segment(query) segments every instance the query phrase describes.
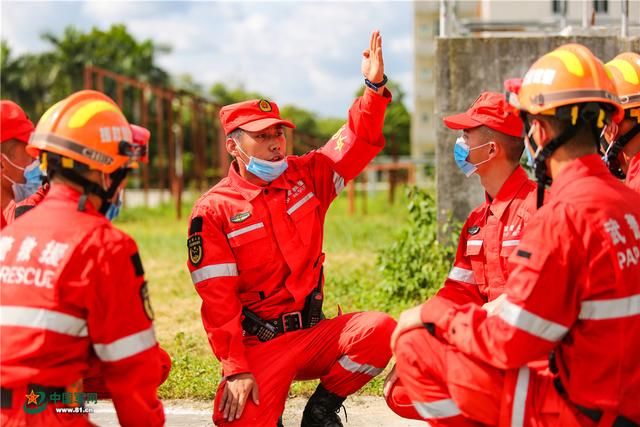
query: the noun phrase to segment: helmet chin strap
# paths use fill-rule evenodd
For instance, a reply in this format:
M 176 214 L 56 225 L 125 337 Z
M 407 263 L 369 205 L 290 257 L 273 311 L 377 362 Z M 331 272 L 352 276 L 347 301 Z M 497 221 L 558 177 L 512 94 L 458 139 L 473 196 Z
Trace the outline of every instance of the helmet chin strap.
M 83 188 L 83 193 L 78 202 L 78 211 L 85 211 L 87 201 L 90 194 L 94 194 L 100 198 L 101 204 L 98 210 L 103 216 L 107 211 L 111 204 L 111 200 L 116 193 L 120 185 L 126 177 L 128 172 L 128 168 L 120 168 L 110 174 L 111 182 L 110 186 L 106 189 L 102 186 L 88 179 L 81 174 L 74 168 L 65 168 L 61 166 L 61 161 L 59 157 L 49 156 L 48 160 L 50 168 L 49 175 L 52 179 L 54 174 L 58 173 L 66 179 L 79 185 Z
M 542 147 L 537 144 L 531 132 L 531 126 L 526 118 L 527 117 L 523 117 L 526 134 L 529 135 L 529 140 L 532 146 L 537 148 L 534 160 L 534 171 L 537 182 L 537 210 L 544 204 L 544 196 L 546 187 L 552 183 L 552 179 L 547 173 L 547 167 L 546 162 L 559 147 L 569 140 L 574 137 L 579 127 L 575 125 L 565 128 L 562 133 L 554 138 L 546 145 Z
M 620 153 L 630 140 L 640 133 L 640 124 L 635 124 L 629 131 L 612 142 L 606 152 L 606 163 L 611 173 L 619 179 L 625 179 L 626 175 L 620 166 L 620 162 L 618 157 Z

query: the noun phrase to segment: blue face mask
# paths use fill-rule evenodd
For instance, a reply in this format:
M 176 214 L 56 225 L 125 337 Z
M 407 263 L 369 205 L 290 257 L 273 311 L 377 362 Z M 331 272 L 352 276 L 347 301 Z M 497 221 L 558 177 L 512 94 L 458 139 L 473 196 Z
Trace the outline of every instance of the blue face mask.
M 12 188 L 14 195 L 14 199 L 16 203 L 24 200 L 36 192 L 42 184 L 42 179 L 43 175 L 40 169 L 40 163 L 37 159 L 25 167 L 21 167 L 17 165 L 4 156 L 9 163 L 16 168 L 23 171 L 23 175 L 25 179 L 25 183 L 20 183 L 12 182 Z M 11 180 L 7 177 L 11 181 Z
M 525 152 L 527 159 L 527 163 L 526 161 L 527 166 L 531 167 L 532 169 L 534 166 L 534 156 L 532 155 L 533 149 L 530 142 L 530 139 L 533 134 L 535 127 L 532 126 L 524 141 L 525 143 L 525 148 L 524 152 Z
M 240 147 L 238 141 L 235 142 L 240 152 L 250 159 L 248 165 L 241 157 L 237 156 L 246 166 L 247 171 L 267 182 L 272 182 L 285 172 L 288 167 L 286 159 L 274 162 L 259 159 L 252 156 L 248 156 Z
M 113 221 L 119 214 L 121 210 L 122 204 L 122 200 L 120 194 L 122 193 L 119 193 L 115 201 L 111 203 L 105 214 L 105 216 L 109 221 Z
M 477 166 L 482 164 L 492 159 L 490 158 L 476 164 L 471 163 L 467 159 L 469 155 L 470 151 L 477 149 L 489 144 L 489 143 L 484 144 L 479 146 L 472 149 L 467 145 L 463 137 L 462 136 L 457 138 L 454 147 L 454 159 L 456 164 L 461 171 L 468 177 L 477 171 Z

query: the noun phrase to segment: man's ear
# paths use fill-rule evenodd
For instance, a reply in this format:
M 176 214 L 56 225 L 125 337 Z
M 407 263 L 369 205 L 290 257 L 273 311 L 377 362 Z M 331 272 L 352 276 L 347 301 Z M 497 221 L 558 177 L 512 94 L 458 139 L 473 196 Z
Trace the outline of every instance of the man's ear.
M 489 141 L 489 154 L 493 154 L 495 158 L 500 152 L 501 148 L 499 143 L 493 140 L 491 141 Z
M 238 157 L 237 143 L 235 139 L 227 137 L 225 143 L 227 152 L 234 157 Z
M 535 129 L 533 133 L 533 138 L 536 144 L 540 146 L 545 146 L 550 142 L 553 137 L 553 131 L 551 125 L 547 122 L 543 120 L 534 119 L 531 124 L 531 126 L 535 126 Z
M 609 124 L 608 122 L 604 131 L 604 136 L 606 140 L 608 143 L 612 143 L 616 138 L 618 136 L 619 128 L 618 124 L 610 120 Z

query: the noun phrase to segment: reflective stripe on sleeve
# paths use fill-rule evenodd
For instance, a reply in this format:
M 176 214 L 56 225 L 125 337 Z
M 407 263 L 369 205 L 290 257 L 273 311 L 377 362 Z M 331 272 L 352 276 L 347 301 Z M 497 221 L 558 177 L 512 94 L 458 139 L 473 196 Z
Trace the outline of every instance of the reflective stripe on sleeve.
M 209 265 L 205 266 L 193 271 L 191 274 L 192 281 L 194 285 L 206 280 L 219 277 L 229 277 L 238 276 L 237 265 L 236 263 L 226 263 L 222 264 L 217 264 Z
M 468 240 L 467 243 L 468 246 L 482 246 L 483 242 L 483 240 Z
M 614 299 L 602 300 L 583 301 L 579 315 L 579 319 L 600 320 L 635 316 L 640 314 L 640 294 L 627 297 Z
M 547 320 L 528 311 L 506 299 L 505 299 L 501 305 L 498 316 L 503 319 L 506 323 L 540 338 L 553 342 L 557 342 L 568 332 L 568 328 L 552 321 Z
M 344 188 L 345 185 L 343 177 L 342 177 L 336 172 L 334 172 L 333 177 L 333 181 L 335 189 L 336 195 L 340 194 L 340 193 Z
M 32 328 L 42 329 L 67 335 L 79 337 L 84 337 L 88 336 L 86 320 L 68 314 L 42 308 L 27 307 L 21 306 L 0 306 L 0 325 L 5 326 L 18 326 Z
M 448 277 L 449 279 L 458 281 L 471 284 L 476 284 L 473 274 L 472 270 L 462 268 L 454 266 L 449 273 Z
M 517 246 L 520 242 L 520 240 L 506 240 L 502 242 L 502 247 L 508 247 Z
M 147 329 L 119 339 L 108 344 L 94 344 L 93 347 L 97 355 L 102 361 L 113 362 L 121 360 L 125 358 L 133 356 L 146 350 L 156 345 L 155 333 L 152 326 Z

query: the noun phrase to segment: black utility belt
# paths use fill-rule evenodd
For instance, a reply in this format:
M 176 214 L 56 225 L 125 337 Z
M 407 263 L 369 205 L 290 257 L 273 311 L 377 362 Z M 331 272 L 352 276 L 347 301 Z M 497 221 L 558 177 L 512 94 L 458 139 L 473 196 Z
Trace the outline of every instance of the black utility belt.
M 595 422 L 599 422 L 604 414 L 603 410 L 599 409 L 592 409 L 576 404 L 569 399 L 566 390 L 559 377 L 556 376 L 553 382 L 554 386 L 560 395 L 565 398 L 567 402 L 576 408 L 577 410 L 590 419 Z M 640 427 L 640 425 L 622 415 L 618 415 L 610 426 L 613 427 Z
M 306 298 L 302 311 L 298 311 L 286 313 L 275 319 L 267 320 L 261 318 L 255 313 L 247 308 L 243 307 L 242 312 L 243 316 L 242 325 L 245 335 L 257 336 L 259 340 L 263 342 L 268 341 L 281 334 L 311 327 L 319 323 L 324 317 L 322 310 L 323 300 L 323 278 L 322 267 L 320 267 L 320 272 L 317 285 Z
M 264 320 L 248 309 L 243 308 L 244 319 L 242 321 L 242 326 L 246 335 L 256 336 L 261 342 L 269 341 L 277 336 L 285 333 L 308 328 L 314 326 L 318 322 L 312 323 L 306 320 L 302 312 L 298 311 L 284 314 L 278 318 L 269 320 Z

